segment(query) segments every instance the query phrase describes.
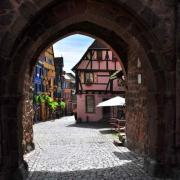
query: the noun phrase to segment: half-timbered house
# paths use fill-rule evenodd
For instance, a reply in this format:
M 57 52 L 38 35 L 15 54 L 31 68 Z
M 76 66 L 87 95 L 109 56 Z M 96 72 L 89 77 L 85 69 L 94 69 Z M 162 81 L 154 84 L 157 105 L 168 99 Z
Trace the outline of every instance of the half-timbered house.
M 108 99 L 118 95 L 124 96 L 124 88 L 120 82 L 118 78 L 113 78 L 115 74 L 120 74 L 122 80 L 123 76 L 121 65 L 119 60 L 111 50 L 102 43 L 96 40 L 92 44 L 87 50 L 83 56 L 80 60 L 72 69 L 75 73 L 76 79 L 76 83 L 77 105 L 77 119 L 80 121 L 94 121 L 107 120 L 110 116 L 112 112 L 110 107 L 97 108 L 96 105 L 101 102 Z

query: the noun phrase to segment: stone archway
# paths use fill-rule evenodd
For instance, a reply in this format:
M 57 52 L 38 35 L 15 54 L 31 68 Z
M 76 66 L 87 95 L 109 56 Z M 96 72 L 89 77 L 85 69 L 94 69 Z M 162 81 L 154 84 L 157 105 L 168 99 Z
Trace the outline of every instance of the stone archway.
M 126 117 L 128 122 L 127 133 L 130 148 L 134 150 L 143 151 L 147 157 L 146 160 L 146 168 L 155 174 L 160 173 L 159 168 L 168 168 L 176 164 L 175 159 L 173 135 L 174 133 L 174 122 L 169 119 L 175 119 L 175 89 L 173 85 L 175 82 L 175 62 L 168 59 L 173 58 L 173 36 L 171 35 L 173 28 L 169 27 L 168 20 L 173 18 L 172 11 L 172 4 L 165 3 L 165 1 L 160 4 L 156 2 L 146 2 L 139 0 L 135 5 L 133 0 L 125 1 L 101 1 L 89 0 L 85 1 L 75 0 L 61 1 L 51 0 L 42 2 L 28 1 L 10 4 L 6 0 L 2 7 L 5 9 L 15 9 L 17 13 L 5 15 L 4 19 L 8 20 L 5 24 L 9 25 L 5 30 L 4 35 L 1 41 L 0 56 L 3 62 L 1 81 L 2 86 L 1 91 L 2 102 L 1 103 L 1 128 L 2 133 L 1 153 L 2 177 L 14 177 L 19 170 L 23 161 L 21 144 L 22 138 L 22 103 L 26 101 L 30 105 L 30 96 L 29 92 L 31 73 L 37 57 L 45 47 L 59 38 L 71 33 L 79 31 L 93 35 L 102 39 L 110 45 L 117 53 L 121 58 L 122 54 L 128 57 L 123 63 L 128 72 L 127 111 Z M 142 74 L 142 85 L 137 85 L 137 74 Z M 137 59 L 142 60 L 142 67 L 137 70 Z M 162 34 L 166 26 L 168 30 Z M 167 82 L 171 80 L 172 85 Z M 168 9 L 170 13 L 165 13 Z M 153 165 L 154 170 L 151 171 Z M 30 118 L 33 115 L 29 114 Z

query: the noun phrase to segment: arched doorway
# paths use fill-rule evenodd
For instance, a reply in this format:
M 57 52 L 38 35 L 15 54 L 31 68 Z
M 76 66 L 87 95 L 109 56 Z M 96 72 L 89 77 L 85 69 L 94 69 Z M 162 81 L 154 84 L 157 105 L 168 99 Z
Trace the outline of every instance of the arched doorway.
M 147 157 L 146 165 L 148 169 L 163 167 L 169 168 L 174 162 L 174 156 L 169 157 L 167 152 L 172 152 L 173 140 L 172 132 L 167 132 L 166 136 L 164 133 L 167 129 L 167 125 L 169 118 L 174 116 L 173 101 L 174 103 L 173 89 L 170 89 L 168 96 L 168 102 L 164 103 L 164 99 L 166 96 L 166 78 L 173 77 L 166 73 L 162 62 L 165 61 L 165 57 L 161 50 L 160 41 L 157 40 L 157 35 L 147 29 L 156 26 L 157 17 L 149 7 L 142 14 L 143 18 L 141 18 L 138 12 L 139 9 L 145 9 L 145 5 L 139 0 L 138 5 L 133 8 L 133 0 L 128 4 L 124 3 L 88 1 L 69 1 L 71 0 L 59 2 L 53 1 L 36 5 L 33 3 L 22 4 L 21 9 L 21 16 L 17 17 L 15 22 L 12 27 L 12 32 L 5 37 L 3 46 L 1 49 L 2 55 L 8 64 L 6 70 L 7 79 L 1 81 L 5 83 L 2 89 L 3 101 L 3 115 L 2 124 L 3 128 L 2 165 L 7 171 L 8 176 L 16 171 L 23 161 L 21 144 L 22 138 L 22 111 L 21 107 L 24 102 L 30 103 L 27 98 L 30 96 L 29 91 L 31 75 L 35 60 L 43 49 L 56 40 L 65 36 L 70 33 L 80 32 L 87 33 L 100 38 L 110 45 L 121 58 L 127 73 L 128 80 L 127 103 L 127 111 L 126 115 L 127 123 L 127 133 L 130 149 L 144 151 Z M 172 105 L 171 110 L 167 116 L 165 112 L 168 104 Z M 142 82 L 138 84 L 137 79 L 140 74 L 142 78 Z M 147 23 L 148 16 L 153 18 L 151 22 Z M 8 114 L 10 109 L 12 114 L 9 118 Z M 164 140 L 169 142 L 167 147 Z M 169 126 L 173 128 L 173 121 Z M 141 62 L 140 68 L 137 62 Z M 175 68 L 172 63 L 171 69 Z M 5 130 L 11 129 L 10 133 Z M 140 128 L 138 124 L 143 124 Z M 149 14 L 144 13 L 147 10 Z M 156 174 L 156 171 L 151 172 Z

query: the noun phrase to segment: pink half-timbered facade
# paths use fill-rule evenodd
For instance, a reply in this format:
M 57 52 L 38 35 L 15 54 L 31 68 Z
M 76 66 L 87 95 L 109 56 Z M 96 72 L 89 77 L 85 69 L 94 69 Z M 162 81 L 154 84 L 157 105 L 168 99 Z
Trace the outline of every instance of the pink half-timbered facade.
M 75 72 L 76 78 L 76 83 L 77 105 L 77 120 L 80 121 L 85 122 L 89 121 L 93 122 L 103 120 L 105 120 L 109 118 L 112 112 L 110 107 L 96 107 L 97 104 L 103 101 L 111 98 L 115 96 L 124 95 L 124 88 L 120 83 L 119 79 L 115 78 L 110 78 L 115 74 L 119 74 L 123 77 L 122 69 L 120 63 L 120 59 L 117 58 L 112 51 L 99 41 L 95 40 L 92 44 L 87 50 L 79 62 L 71 69 Z

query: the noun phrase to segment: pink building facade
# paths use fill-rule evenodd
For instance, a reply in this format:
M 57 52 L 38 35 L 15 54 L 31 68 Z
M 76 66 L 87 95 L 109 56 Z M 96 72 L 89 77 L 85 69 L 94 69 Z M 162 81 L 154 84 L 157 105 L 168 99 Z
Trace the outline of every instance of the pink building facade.
M 76 105 L 76 98 L 74 97 L 75 95 L 75 78 L 73 74 L 69 73 L 66 73 L 65 70 L 62 76 L 62 89 L 61 96 L 66 104 L 65 113 L 65 115 L 72 115 L 73 113 L 73 107 L 75 103 Z
M 72 70 L 75 72 L 76 78 L 76 83 L 77 105 L 77 121 L 86 122 L 107 121 L 111 116 L 113 112 L 110 107 L 96 107 L 99 103 L 110 98 L 121 95 L 124 96 L 125 89 L 120 83 L 119 79 L 111 79 L 111 77 L 114 73 L 118 73 L 122 74 L 122 69 L 120 64 L 120 60 L 114 55 L 112 51 L 99 41 L 95 40 L 85 53 L 81 59 L 74 67 Z

